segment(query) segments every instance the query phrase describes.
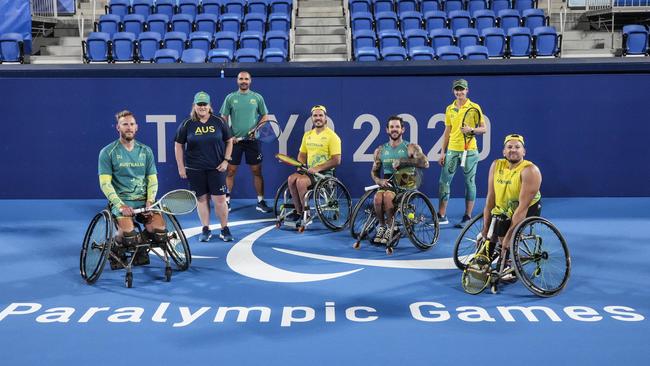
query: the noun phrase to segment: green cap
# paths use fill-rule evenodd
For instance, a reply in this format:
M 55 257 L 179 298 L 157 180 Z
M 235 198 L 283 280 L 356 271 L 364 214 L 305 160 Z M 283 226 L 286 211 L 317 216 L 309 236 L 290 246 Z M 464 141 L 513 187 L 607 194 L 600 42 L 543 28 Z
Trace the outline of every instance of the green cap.
M 462 87 L 463 89 L 467 89 L 468 87 L 468 82 L 464 79 L 453 80 L 453 88 Z
M 203 103 L 210 103 L 210 95 L 203 91 L 199 91 L 201 92 L 196 93 L 194 97 L 194 104 Z

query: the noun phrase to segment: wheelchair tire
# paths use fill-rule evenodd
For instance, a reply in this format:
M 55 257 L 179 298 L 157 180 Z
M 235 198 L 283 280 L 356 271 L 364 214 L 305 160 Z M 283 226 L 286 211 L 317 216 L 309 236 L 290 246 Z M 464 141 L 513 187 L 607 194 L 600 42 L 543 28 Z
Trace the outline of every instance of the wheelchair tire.
M 541 217 L 527 217 L 515 228 L 510 249 L 511 256 L 516 274 L 528 290 L 541 297 L 549 297 L 557 295 L 564 289 L 570 276 L 571 260 L 567 244 L 560 232 L 551 222 Z
M 178 221 L 175 216 L 164 213 L 163 215 L 168 233 L 168 239 L 166 243 L 166 249 L 169 255 L 176 265 L 179 271 L 184 271 L 188 269 L 191 263 L 192 259 L 191 251 L 186 237 Z
M 277 222 L 279 222 L 280 216 L 285 214 L 283 211 L 284 204 L 287 202 L 291 202 L 291 196 L 289 191 L 288 193 L 288 182 L 285 180 L 281 186 L 277 190 L 275 195 L 274 202 L 273 210 Z
M 472 218 L 461 231 L 455 242 L 453 253 L 454 262 L 458 269 L 465 270 L 468 262 L 470 262 L 477 250 L 477 237 L 483 228 L 483 214 L 481 213 Z
M 110 252 L 113 238 L 113 224 L 111 214 L 108 210 L 104 210 L 93 217 L 85 234 L 80 255 L 80 273 L 82 278 L 89 284 L 93 284 L 100 277 Z
M 378 189 L 373 189 L 375 190 L 366 191 L 358 202 L 354 206 L 350 220 L 350 230 L 351 236 L 355 239 L 362 240 L 367 237 L 374 229 L 374 224 L 371 225 L 374 221 L 374 208 L 373 204 L 374 194 Z
M 339 231 L 345 228 L 349 224 L 352 209 L 351 198 L 350 194 L 346 187 L 337 179 L 332 177 L 328 177 L 319 180 L 314 188 L 313 199 L 317 214 L 325 226 L 334 231 Z
M 407 234 L 414 246 L 422 250 L 427 250 L 434 246 L 437 242 L 439 237 L 439 225 L 437 215 L 432 203 L 424 194 L 418 191 L 408 192 L 402 200 L 400 205 L 401 213 L 401 217 Z

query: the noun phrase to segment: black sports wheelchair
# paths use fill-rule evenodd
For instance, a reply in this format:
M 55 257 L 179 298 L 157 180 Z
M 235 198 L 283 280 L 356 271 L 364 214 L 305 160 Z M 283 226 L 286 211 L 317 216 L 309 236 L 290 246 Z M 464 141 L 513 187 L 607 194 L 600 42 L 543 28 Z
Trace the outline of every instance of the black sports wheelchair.
M 125 234 L 121 241 L 116 239 L 117 222 L 110 209 L 106 208 L 94 216 L 85 234 L 80 256 L 80 273 L 83 279 L 89 284 L 95 283 L 101 275 L 107 259 L 110 263 L 111 269 L 126 269 L 125 282 L 126 287 L 131 288 L 133 284 L 133 274 L 132 270 L 134 266 L 149 264 L 149 254 L 153 253 L 165 263 L 165 281 L 170 282 L 172 275 L 171 260 L 175 263 L 177 270 L 184 271 L 191 265 L 191 254 L 188 242 L 178 221 L 174 216 L 163 212 L 159 213 L 164 219 L 166 230 L 157 230 L 153 233 L 148 233 L 144 228 L 145 217 L 141 214 L 137 214 L 134 218 L 134 232 Z

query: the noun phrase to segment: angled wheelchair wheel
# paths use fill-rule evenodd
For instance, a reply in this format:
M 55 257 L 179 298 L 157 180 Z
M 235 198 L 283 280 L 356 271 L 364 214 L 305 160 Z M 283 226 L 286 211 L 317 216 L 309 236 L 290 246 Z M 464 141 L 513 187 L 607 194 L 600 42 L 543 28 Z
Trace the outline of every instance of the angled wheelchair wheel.
M 281 186 L 277 189 L 275 196 L 273 210 L 274 208 L 274 213 L 276 220 L 280 220 L 282 218 L 287 215 L 285 207 L 286 203 L 287 204 L 293 205 L 291 194 L 288 188 L 288 182 L 285 180 Z
M 179 271 L 183 271 L 189 268 L 192 258 L 189 245 L 185 235 L 176 217 L 165 213 L 163 215 L 167 231 L 168 240 L 166 244 L 169 255 L 176 265 Z
M 351 198 L 350 194 L 346 187 L 336 178 L 329 177 L 320 180 L 315 187 L 313 197 L 314 203 L 318 216 L 325 226 L 332 230 L 337 231 L 344 229 L 347 225 L 349 221 L 352 209 Z
M 375 216 L 373 203 L 374 195 L 377 190 L 366 191 L 361 198 L 355 205 L 352 211 L 350 222 L 350 233 L 353 238 L 361 240 L 368 236 L 370 231 L 374 231 L 374 225 L 369 225 L 375 221 Z
M 571 260 L 567 244 L 560 232 L 550 221 L 540 217 L 528 217 L 521 222 L 514 231 L 513 238 L 510 248 L 516 274 L 526 288 L 535 294 L 542 297 L 550 297 L 556 295 L 563 290 L 567 283 L 570 275 Z
M 431 248 L 437 243 L 439 235 L 439 225 L 436 212 L 430 200 L 422 193 L 418 191 L 414 191 L 406 194 L 402 200 L 400 205 L 402 221 L 407 234 L 412 243 L 418 248 L 422 250 L 426 250 Z
M 113 238 L 113 224 L 111 214 L 108 210 L 104 210 L 93 217 L 85 234 L 80 255 L 80 273 L 83 279 L 89 284 L 95 283 L 101 275 L 107 258 L 109 255 Z
M 473 217 L 463 229 L 457 238 L 454 246 L 453 255 L 454 262 L 458 269 L 464 270 L 467 266 L 467 263 L 473 258 L 478 248 L 477 245 L 477 240 L 478 234 L 483 230 L 483 214 L 481 213 Z

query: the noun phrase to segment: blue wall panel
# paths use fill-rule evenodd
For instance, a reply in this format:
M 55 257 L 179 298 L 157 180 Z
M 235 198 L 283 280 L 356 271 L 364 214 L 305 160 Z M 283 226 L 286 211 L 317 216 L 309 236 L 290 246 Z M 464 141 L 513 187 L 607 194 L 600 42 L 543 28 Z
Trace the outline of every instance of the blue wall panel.
M 97 155 L 100 149 L 117 137 L 113 116 L 120 109 L 130 109 L 136 114 L 140 127 L 137 138 L 152 147 L 158 158 L 162 190 L 185 186 L 178 177 L 173 152 L 173 136 L 178 125 L 189 113 L 193 94 L 200 89 L 210 92 L 216 110 L 227 93 L 235 89 L 235 78 L 157 77 L 103 78 L 99 77 L 39 78 L 1 78 L 4 91 L 0 103 L 5 128 L 0 153 L 4 173 L 0 183 L 0 198 L 101 198 L 96 175 Z M 644 107 L 650 94 L 650 74 L 551 75 L 466 76 L 470 83 L 470 98 L 481 105 L 491 124 L 490 134 L 481 141 L 483 154 L 489 153 L 488 158 L 480 163 L 477 176 L 479 196 L 484 196 L 489 162 L 501 156 L 502 137 L 510 132 L 522 133 L 527 139 L 528 158 L 538 164 L 544 176 L 542 194 L 548 196 L 650 196 L 650 172 L 645 137 L 650 135 L 650 129 Z M 384 122 L 390 114 L 408 114 L 417 126 L 417 133 L 406 132 L 407 139 L 416 140 L 431 157 L 431 166 L 425 173 L 424 191 L 430 196 L 436 197 L 440 170 L 434 145 L 440 142 L 444 126 L 441 114 L 452 100 L 451 87 L 452 76 L 258 77 L 254 76 L 252 88 L 264 95 L 270 111 L 286 131 L 291 130 L 287 142 L 265 147 L 266 196 L 270 198 L 291 169 L 276 162 L 271 155 L 279 150 L 295 156 L 312 104 L 325 104 L 343 142 L 343 163 L 337 174 L 357 197 L 362 193 L 362 187 L 371 184 L 369 177 L 370 163 L 363 156 L 385 141 Z M 234 197 L 254 197 L 250 174 L 244 165 L 237 176 Z M 171 115 L 175 122 L 164 124 L 164 139 L 156 125 L 145 121 L 160 115 Z M 462 197 L 462 178 L 456 176 L 451 196 Z

